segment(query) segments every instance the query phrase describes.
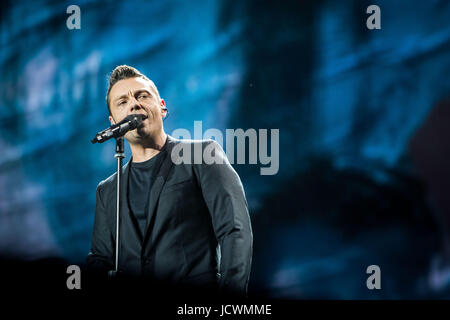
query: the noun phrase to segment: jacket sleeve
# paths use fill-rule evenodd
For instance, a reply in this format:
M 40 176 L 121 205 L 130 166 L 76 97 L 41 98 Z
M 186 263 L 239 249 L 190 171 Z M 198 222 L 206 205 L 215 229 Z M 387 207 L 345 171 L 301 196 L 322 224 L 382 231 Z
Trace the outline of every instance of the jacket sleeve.
M 92 274 L 97 274 L 101 276 L 107 277 L 107 272 L 114 269 L 114 244 L 112 236 L 111 223 L 107 219 L 107 213 L 101 198 L 101 190 L 102 182 L 97 186 L 96 195 L 96 204 L 94 225 L 93 229 L 91 249 L 87 257 L 87 269 Z
M 216 238 L 220 246 L 219 290 L 222 292 L 236 294 L 243 296 L 247 295 L 247 290 L 252 259 L 253 243 L 253 237 L 247 203 L 242 183 L 238 175 L 229 162 L 221 146 L 213 140 L 209 140 L 203 148 L 208 149 L 214 148 L 213 153 L 206 150 L 206 154 L 212 154 L 217 161 L 211 164 L 204 163 L 195 165 L 197 177 L 207 206 L 212 218 L 212 222 Z

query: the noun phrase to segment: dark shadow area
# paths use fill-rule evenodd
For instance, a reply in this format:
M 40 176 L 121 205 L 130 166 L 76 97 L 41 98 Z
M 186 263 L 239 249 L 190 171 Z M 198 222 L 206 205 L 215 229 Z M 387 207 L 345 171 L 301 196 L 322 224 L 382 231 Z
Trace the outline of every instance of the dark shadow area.
M 421 298 L 434 293 L 429 292 L 427 278 L 431 257 L 442 249 L 442 235 L 426 201 L 426 192 L 423 182 L 402 172 L 378 168 L 387 179 L 384 183 L 377 182 L 366 173 L 353 170 L 336 170 L 327 159 L 315 159 L 309 170 L 287 182 L 284 188 L 267 198 L 252 218 L 255 242 L 254 264 L 262 267 L 253 270 L 251 292 L 257 295 L 263 293 L 288 298 L 356 298 L 360 299 L 385 298 Z M 382 273 L 382 290 L 378 293 L 369 291 L 365 286 L 367 276 L 365 269 L 372 264 L 379 265 Z

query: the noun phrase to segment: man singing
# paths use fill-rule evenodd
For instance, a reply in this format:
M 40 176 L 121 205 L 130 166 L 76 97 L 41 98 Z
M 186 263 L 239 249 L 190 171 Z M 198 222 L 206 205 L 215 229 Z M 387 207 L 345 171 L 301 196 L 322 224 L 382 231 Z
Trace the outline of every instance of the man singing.
M 115 68 L 111 74 L 106 98 L 111 125 L 117 123 L 130 114 L 142 114 L 144 119 L 140 128 L 128 132 L 125 136 L 130 145 L 132 157 L 123 168 L 119 246 L 119 274 L 140 279 L 150 279 L 166 284 L 177 284 L 203 288 L 216 288 L 221 292 L 246 295 L 252 257 L 252 231 L 245 194 L 239 177 L 228 161 L 220 145 L 213 141 L 178 140 L 166 134 L 163 127 L 163 120 L 167 115 L 167 108 L 154 83 L 135 68 L 123 65 Z M 98 184 L 96 195 L 96 207 L 91 250 L 87 258 L 88 270 L 105 275 L 114 268 L 116 228 L 116 173 Z M 194 161 L 196 149 L 202 152 L 208 147 L 213 147 L 216 157 L 224 161 L 211 163 Z M 177 150 L 191 148 L 192 161 L 176 162 Z

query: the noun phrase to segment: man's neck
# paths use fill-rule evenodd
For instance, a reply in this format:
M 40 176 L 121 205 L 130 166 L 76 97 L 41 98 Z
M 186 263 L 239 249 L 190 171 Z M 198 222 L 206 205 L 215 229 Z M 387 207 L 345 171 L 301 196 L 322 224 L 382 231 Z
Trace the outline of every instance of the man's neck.
M 150 159 L 160 152 L 166 142 L 167 136 L 163 130 L 159 135 L 148 140 L 144 143 L 136 144 L 129 144 L 132 152 L 133 162 L 142 162 L 146 161 Z

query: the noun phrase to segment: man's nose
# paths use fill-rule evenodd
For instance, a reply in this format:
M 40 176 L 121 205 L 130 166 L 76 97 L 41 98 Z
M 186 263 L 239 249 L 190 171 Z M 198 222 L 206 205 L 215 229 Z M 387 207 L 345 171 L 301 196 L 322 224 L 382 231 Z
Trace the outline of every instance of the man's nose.
M 130 108 L 129 113 L 132 113 L 136 111 L 137 110 L 142 109 L 142 107 L 136 99 L 134 99 L 130 101 Z

